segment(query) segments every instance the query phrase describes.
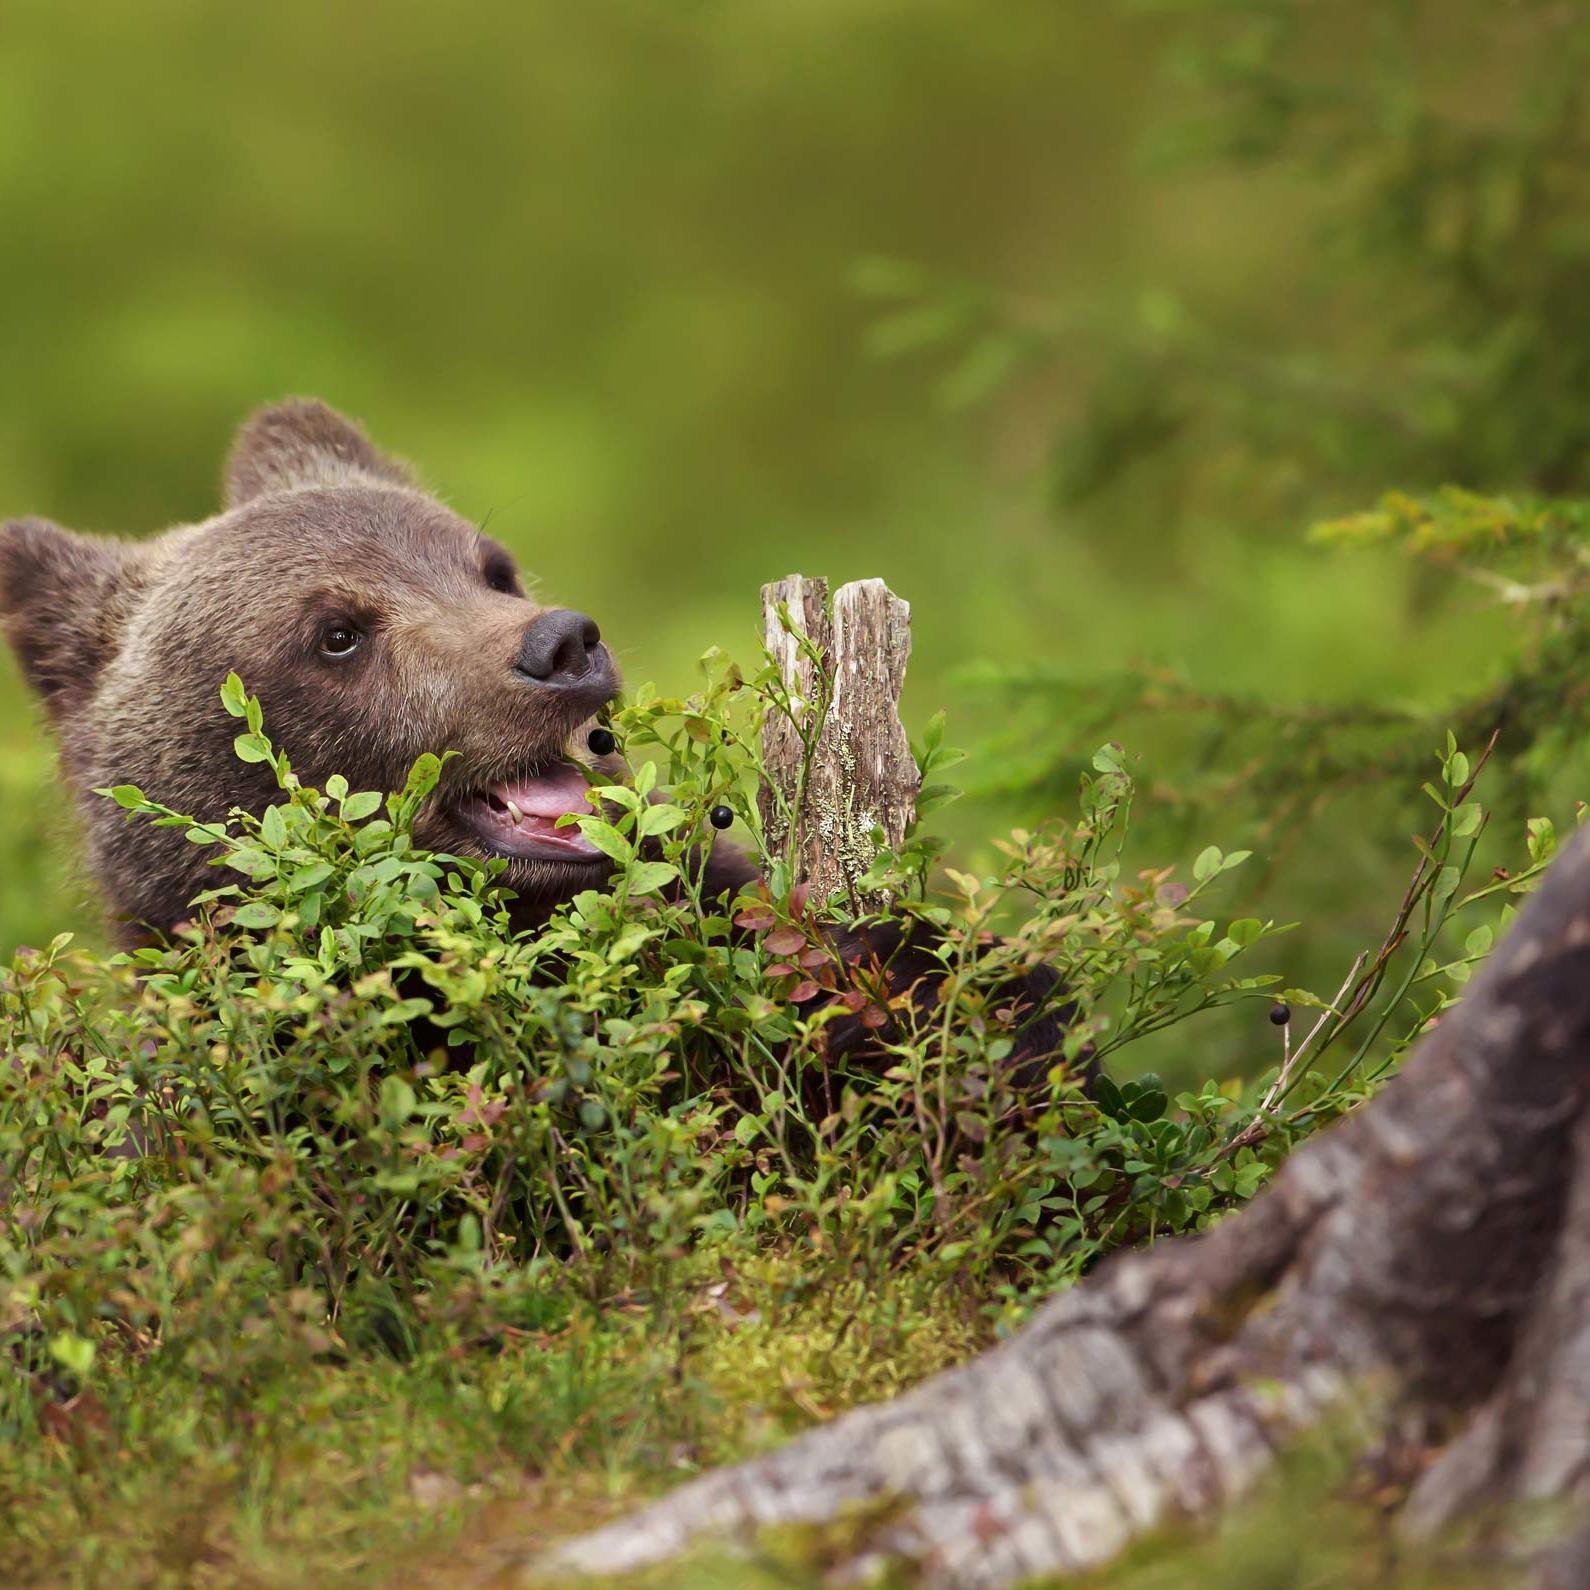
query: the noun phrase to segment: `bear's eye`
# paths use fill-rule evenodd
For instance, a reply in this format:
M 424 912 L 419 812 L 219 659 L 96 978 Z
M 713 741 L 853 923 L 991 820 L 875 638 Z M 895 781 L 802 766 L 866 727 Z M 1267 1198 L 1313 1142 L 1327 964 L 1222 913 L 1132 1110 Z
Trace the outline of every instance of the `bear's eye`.
M 504 594 L 514 594 L 516 589 L 514 571 L 506 561 L 494 560 L 484 569 L 484 575 L 487 586 L 493 591 Z
M 320 648 L 323 654 L 333 657 L 347 656 L 356 650 L 364 637 L 357 628 L 344 622 L 334 622 L 326 626 L 322 631 L 320 639 Z

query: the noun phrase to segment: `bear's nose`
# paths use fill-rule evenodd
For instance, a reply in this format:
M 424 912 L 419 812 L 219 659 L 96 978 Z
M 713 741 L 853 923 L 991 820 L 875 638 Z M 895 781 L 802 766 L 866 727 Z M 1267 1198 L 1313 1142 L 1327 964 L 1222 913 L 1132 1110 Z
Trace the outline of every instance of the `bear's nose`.
M 516 672 L 539 684 L 560 687 L 582 683 L 602 664 L 600 631 L 595 621 L 585 614 L 570 610 L 554 610 L 539 615 L 526 629 L 515 665 Z

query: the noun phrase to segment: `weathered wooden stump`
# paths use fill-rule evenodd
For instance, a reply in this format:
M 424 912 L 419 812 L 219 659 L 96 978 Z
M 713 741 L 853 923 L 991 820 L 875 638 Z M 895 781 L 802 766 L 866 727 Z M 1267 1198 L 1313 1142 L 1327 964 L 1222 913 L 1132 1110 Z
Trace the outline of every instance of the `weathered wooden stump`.
M 777 663 L 788 697 L 787 710 L 770 709 L 762 732 L 766 780 L 760 801 L 769 852 L 784 859 L 819 904 L 841 893 L 851 915 L 881 907 L 887 896 L 860 887 L 878 852 L 877 830 L 890 848 L 900 845 L 911 821 L 920 778 L 898 710 L 911 639 L 909 605 L 876 579 L 847 583 L 829 600 L 827 580 L 792 575 L 762 588 L 765 644 Z

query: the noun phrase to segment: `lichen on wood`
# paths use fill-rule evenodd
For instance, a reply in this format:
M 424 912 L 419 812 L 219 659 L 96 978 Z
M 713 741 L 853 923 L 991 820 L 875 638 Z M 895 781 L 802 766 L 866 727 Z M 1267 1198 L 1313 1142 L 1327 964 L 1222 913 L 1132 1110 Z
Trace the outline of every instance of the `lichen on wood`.
M 788 861 L 795 881 L 806 883 L 815 901 L 842 896 L 851 915 L 886 905 L 886 895 L 861 886 L 878 853 L 877 833 L 890 849 L 901 844 L 913 816 L 920 776 L 899 716 L 899 701 L 910 651 L 910 606 L 878 579 L 846 583 L 829 599 L 827 581 L 793 575 L 762 588 L 765 643 L 779 670 L 785 698 L 769 711 L 762 734 L 766 780 L 760 801 L 769 853 Z

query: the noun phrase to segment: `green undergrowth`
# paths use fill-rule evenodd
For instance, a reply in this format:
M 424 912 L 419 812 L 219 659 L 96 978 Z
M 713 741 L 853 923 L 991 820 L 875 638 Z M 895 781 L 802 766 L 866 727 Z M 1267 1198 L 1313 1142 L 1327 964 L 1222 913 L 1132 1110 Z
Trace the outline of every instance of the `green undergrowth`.
M 1447 742 L 1432 765 L 1430 821 L 1399 916 L 1329 993 L 1283 988 L 1263 960 L 1281 925 L 1240 912 L 1243 853 L 1205 844 L 1186 874 L 1133 857 L 1131 759 L 1115 744 L 1097 750 L 1067 817 L 1003 841 L 1001 870 L 979 877 L 944 868 L 926 832 L 879 856 L 870 881 L 937 962 L 937 994 L 915 999 L 890 964 L 840 953 L 823 910 L 768 856 L 766 884 L 733 900 L 703 899 L 694 862 L 725 802 L 757 848 L 758 728 L 773 711 L 815 745 L 822 706 L 790 699 L 771 668 L 750 676 L 710 653 L 699 693 L 674 700 L 644 689 L 612 719 L 629 766 L 580 828 L 614 860 L 612 888 L 579 894 L 534 932 L 514 932 L 497 867 L 419 850 L 411 826 L 447 766 L 426 756 L 400 793 L 305 788 L 267 736 L 259 704 L 234 677 L 222 691 L 243 759 L 270 764 L 281 796 L 265 813 L 200 824 L 124 785 L 105 792 L 135 822 L 174 826 L 215 853 L 216 884 L 169 943 L 104 958 L 65 941 L 18 954 L 0 983 L 7 1065 L 0 1069 L 0 1328 L 13 1369 L 0 1383 L 0 1525 L 17 1583 L 330 1583 L 431 1572 L 488 1581 L 510 1554 L 968 1357 L 1113 1248 L 1199 1228 L 1254 1195 L 1293 1144 L 1358 1103 L 1459 990 L 1556 844 L 1544 820 L 1506 844 L 1514 869 L 1488 872 L 1488 816 L 1473 792 L 1487 753 Z M 1225 1073 L 1218 1049 L 1235 1020 L 1272 1030 L 1281 1062 L 1247 1084 Z M 1175 1094 L 1134 1059 L 1147 1040 L 1209 1055 L 1207 1083 Z M 1046 1004 L 1068 1007 L 1065 1039 L 1036 1065 L 1016 1069 Z M 954 757 L 935 723 L 917 751 L 931 810 Z M 858 1023 L 870 1042 L 844 1055 L 829 1045 L 834 1022 Z M 1048 996 L 1019 980 L 1041 966 L 1062 979 Z

